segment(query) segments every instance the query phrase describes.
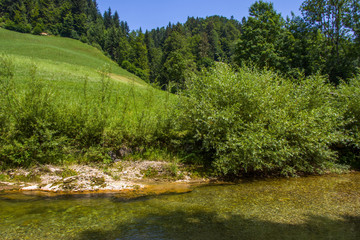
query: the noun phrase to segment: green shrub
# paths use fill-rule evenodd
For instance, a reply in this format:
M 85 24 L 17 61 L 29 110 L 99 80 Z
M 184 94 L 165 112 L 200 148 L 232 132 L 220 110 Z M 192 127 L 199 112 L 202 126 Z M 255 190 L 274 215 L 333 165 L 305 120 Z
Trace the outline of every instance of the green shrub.
M 333 93 L 335 89 L 328 84 L 324 83 L 324 78 L 317 76 L 301 80 L 296 84 L 288 80 L 283 79 L 271 72 L 245 68 L 240 69 L 236 72 L 226 65 L 218 63 L 210 72 L 203 72 L 200 76 L 195 76 L 186 82 L 186 89 L 183 93 L 183 99 L 179 106 L 180 129 L 187 130 L 187 142 L 200 143 L 201 150 L 208 153 L 219 173 L 224 175 L 254 172 L 277 172 L 283 175 L 294 175 L 299 172 L 313 172 L 322 168 L 325 164 L 336 160 L 336 152 L 330 149 L 330 145 L 342 139 L 343 135 L 340 129 L 343 125 L 342 113 L 336 108 Z
M 77 176 L 78 174 L 78 172 L 70 168 L 67 167 L 62 170 L 64 171 L 61 171 L 57 172 L 57 175 L 61 176 L 63 178 L 69 178 L 67 177 Z
M 142 175 L 143 173 L 144 178 L 153 178 L 158 176 L 159 174 L 158 170 L 156 170 L 156 169 L 152 167 L 148 167 L 147 169 L 139 171 L 141 172 Z
M 4 28 L 6 29 L 15 31 L 23 33 L 31 33 L 31 29 L 32 29 L 30 24 L 18 23 L 14 23 L 13 21 L 9 20 L 8 19 L 5 23 Z
M 34 35 L 40 35 L 44 30 L 44 28 L 42 24 L 37 24 L 34 28 L 32 32 Z
M 0 158 L 2 161 L 10 165 L 16 165 L 29 166 L 34 163 L 38 162 L 45 163 L 59 160 L 63 154 L 63 149 L 67 144 L 67 137 L 57 135 L 56 125 L 58 114 L 58 110 L 54 102 L 55 95 L 46 85 L 45 83 L 36 77 L 36 67 L 34 66 L 30 71 L 29 76 L 30 80 L 25 91 L 18 93 L 19 89 L 15 86 L 7 87 L 8 90 L 4 90 L 6 98 L 2 98 L 2 104 L 0 117 L 4 119 L 4 111 L 6 111 L 6 118 L 7 126 L 2 126 L 1 137 Z M 12 78 L 10 63 L 3 60 L 1 66 L 2 72 L 8 79 Z M 5 86 L 10 84 L 5 82 L 2 78 L 2 90 Z
M 80 37 L 77 32 L 78 31 L 72 30 L 71 29 L 71 33 L 69 37 L 74 39 L 79 40 L 80 38 Z
M 122 62 L 121 67 L 125 69 L 131 73 L 132 73 L 144 80 L 147 81 L 149 80 L 149 73 L 146 71 L 136 67 L 135 65 L 126 60 Z
M 345 132 L 349 135 L 350 139 L 345 139 L 348 141 L 343 141 L 337 145 L 341 153 L 342 161 L 355 167 L 360 168 L 360 154 L 359 156 L 360 148 L 360 75 L 357 75 L 347 83 L 343 82 L 339 87 L 338 95 L 339 101 L 339 109 L 345 109 L 345 115 L 347 124 L 345 127 Z
M 84 43 L 88 43 L 89 42 L 88 38 L 84 35 L 82 35 L 80 39 L 81 42 Z
M 92 46 L 98 49 L 98 50 L 103 51 L 102 47 L 96 42 L 92 42 L 91 45 Z
M 0 147 L 4 142 L 6 133 L 9 131 L 10 123 L 11 122 L 9 114 L 10 106 L 9 102 L 10 102 L 12 97 L 11 94 L 14 88 L 14 83 L 13 79 L 14 75 L 14 65 L 12 59 L 4 55 L 0 55 Z M 1 167 L 3 163 L 0 166 Z

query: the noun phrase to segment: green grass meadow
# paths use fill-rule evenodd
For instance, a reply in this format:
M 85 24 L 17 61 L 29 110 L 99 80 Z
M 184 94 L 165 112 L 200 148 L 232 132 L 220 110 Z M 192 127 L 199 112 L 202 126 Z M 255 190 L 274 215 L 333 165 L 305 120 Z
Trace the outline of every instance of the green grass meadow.
M 34 162 L 61 162 L 65 159 L 72 158 L 77 154 L 79 158 L 88 158 L 92 160 L 107 160 L 109 150 L 116 151 L 129 145 L 144 148 L 149 142 L 158 144 L 157 132 L 161 130 L 170 114 L 170 106 L 177 100 L 174 95 L 154 88 L 121 68 L 95 48 L 71 39 L 56 37 L 33 36 L 0 29 L 1 79 L 2 100 L 1 115 L 3 120 L 0 156 L 4 165 L 30 165 Z M 47 146 L 51 142 L 56 146 Z
M 127 77 L 135 80 L 141 82 L 138 78 L 119 67 L 117 64 L 107 57 L 98 49 L 82 43 L 80 41 L 67 38 L 48 36 L 38 36 L 10 31 L 0 28 L 0 52 L 4 54 L 25 57 L 41 62 L 46 62 L 52 65 L 57 66 L 61 69 L 66 70 L 74 70 L 69 68 L 70 67 L 84 71 L 92 72 L 105 64 L 109 64 L 112 70 L 112 73 Z

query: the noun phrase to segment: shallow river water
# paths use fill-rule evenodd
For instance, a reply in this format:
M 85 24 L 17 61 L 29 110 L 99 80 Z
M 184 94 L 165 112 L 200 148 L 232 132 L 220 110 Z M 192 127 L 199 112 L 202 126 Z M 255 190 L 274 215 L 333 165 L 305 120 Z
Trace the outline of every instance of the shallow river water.
M 118 239 L 260 239 L 360 239 L 360 172 L 343 175 L 306 177 L 302 178 L 243 181 L 238 184 L 194 187 L 191 191 L 184 193 L 170 193 L 157 195 L 130 197 L 123 194 L 59 195 L 48 195 L 32 193 L 0 193 L 0 239 Z

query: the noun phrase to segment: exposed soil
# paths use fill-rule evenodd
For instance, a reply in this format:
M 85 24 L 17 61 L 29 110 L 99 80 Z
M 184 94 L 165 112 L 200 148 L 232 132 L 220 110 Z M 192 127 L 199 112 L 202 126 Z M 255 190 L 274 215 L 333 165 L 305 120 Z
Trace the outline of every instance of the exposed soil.
M 27 191 L 60 192 L 71 192 L 75 193 L 88 192 L 113 192 L 133 190 L 144 191 L 162 191 L 164 192 L 178 189 L 185 192 L 189 185 L 205 183 L 209 181 L 208 179 L 192 178 L 182 165 L 176 165 L 166 162 L 144 161 L 118 161 L 110 166 L 108 165 L 99 166 L 81 165 L 76 164 L 68 166 L 59 166 L 47 165 L 36 167 L 29 169 L 14 169 L 0 172 L 0 191 Z

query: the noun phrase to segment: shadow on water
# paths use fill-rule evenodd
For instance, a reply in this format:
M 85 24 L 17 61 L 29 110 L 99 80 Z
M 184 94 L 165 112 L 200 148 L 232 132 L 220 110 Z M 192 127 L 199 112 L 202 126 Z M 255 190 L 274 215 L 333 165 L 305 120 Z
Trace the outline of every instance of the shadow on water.
M 278 223 L 253 219 L 247 219 L 241 216 L 232 216 L 223 218 L 215 213 L 203 212 L 195 212 L 187 213 L 183 211 L 175 211 L 160 215 L 152 214 L 135 220 L 129 224 L 120 224 L 110 231 L 104 231 L 101 229 L 95 229 L 82 232 L 76 240 L 101 239 L 122 239 L 126 240 L 155 239 L 255 239 L 337 239 L 360 239 L 360 217 L 345 216 L 340 220 L 335 220 L 324 217 L 316 216 L 308 216 L 307 221 L 302 224 L 290 224 Z

